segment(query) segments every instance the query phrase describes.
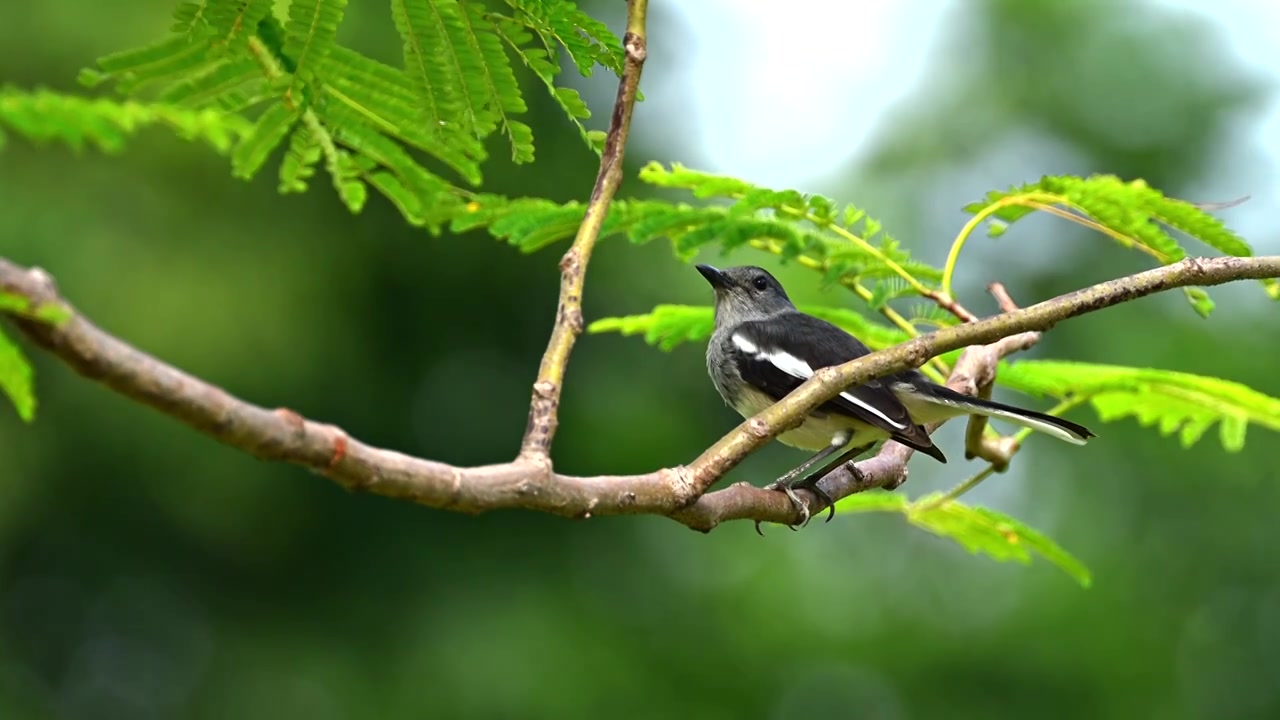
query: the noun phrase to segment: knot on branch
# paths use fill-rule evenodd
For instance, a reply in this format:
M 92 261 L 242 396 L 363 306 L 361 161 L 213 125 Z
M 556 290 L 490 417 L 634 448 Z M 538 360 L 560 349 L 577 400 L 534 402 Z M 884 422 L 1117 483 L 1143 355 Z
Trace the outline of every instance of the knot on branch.
M 297 412 L 285 407 L 280 407 L 273 411 L 275 415 L 281 419 L 289 430 L 297 439 L 301 439 L 305 434 L 305 419 Z
M 567 303 L 560 308 L 558 321 L 561 325 L 566 327 L 575 335 L 580 335 L 584 328 L 584 321 L 580 307 L 576 302 L 572 304 Z
M 571 282 L 574 277 L 581 271 L 581 265 L 580 254 L 576 246 L 570 248 L 562 257 L 559 263 L 559 267 L 562 273 L 562 283 Z
M 770 431 L 769 423 L 757 417 L 752 417 L 746 424 L 746 430 L 749 435 L 756 438 L 767 438 Z
M 663 482 L 670 488 L 677 507 L 684 508 L 696 502 L 702 495 L 693 478 L 687 466 L 679 466 L 674 468 L 670 468 L 659 471 L 659 475 Z M 627 492 L 629 504 L 634 504 L 636 497 L 635 492 Z
M 906 361 L 909 368 L 918 368 L 924 365 L 930 359 L 932 354 L 927 343 L 920 338 L 916 338 L 905 344 L 906 352 Z
M 647 58 L 647 44 L 645 38 L 633 32 L 627 32 L 624 36 L 624 48 L 629 60 L 636 63 L 643 63 Z
M 35 293 L 28 293 L 30 300 L 37 302 L 56 299 L 59 293 L 56 282 L 52 275 L 40 267 L 32 267 L 27 272 L 28 277 L 34 286 Z

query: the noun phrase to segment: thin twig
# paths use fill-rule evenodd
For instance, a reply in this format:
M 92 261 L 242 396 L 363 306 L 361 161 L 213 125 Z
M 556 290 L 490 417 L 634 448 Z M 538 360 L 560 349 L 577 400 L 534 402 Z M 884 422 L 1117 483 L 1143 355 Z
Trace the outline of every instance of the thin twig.
M 1009 312 L 1019 309 L 1020 306 L 1012 299 L 1006 287 L 1001 282 L 992 282 L 987 286 L 988 291 L 993 297 L 1002 311 Z
M 1013 438 L 996 435 L 987 436 L 988 418 L 981 415 L 971 415 L 968 419 L 965 438 L 965 459 L 982 458 L 990 463 L 996 473 L 1006 470 L 1013 456 L 1019 450 L 1019 442 Z M 965 349 L 965 355 L 972 353 L 990 353 L 993 357 L 986 362 L 973 362 L 985 372 L 982 376 L 973 378 L 973 394 L 983 399 L 990 399 L 999 359 L 1015 352 L 1028 350 L 1040 341 L 1041 332 L 1031 331 L 1004 338 L 990 345 Z M 1019 309 L 1004 286 L 999 282 L 988 284 L 988 291 L 993 295 L 1002 311 L 1011 312 Z
M 623 158 L 644 61 L 647 55 L 646 32 L 647 0 L 628 0 L 628 22 L 623 41 L 625 60 L 598 173 L 584 217 L 573 243 L 560 262 L 561 282 L 556 320 L 533 387 L 528 421 L 519 456 L 549 467 L 550 448 L 558 425 L 558 411 L 566 367 L 575 341 L 583 330 L 582 299 L 587 267 L 613 198 L 622 181 Z
M 1248 258 L 1189 259 L 1118 280 L 1107 282 L 1022 309 L 940 330 L 837 367 L 825 369 L 780 402 L 740 425 L 689 465 L 639 475 L 578 477 L 556 474 L 528 461 L 465 468 L 413 457 L 364 444 L 337 427 L 309 420 L 287 409 L 272 410 L 253 405 L 138 350 L 94 326 L 62 298 L 48 274 L 0 259 L 0 291 L 28 299 L 30 305 L 67 319 L 55 325 L 13 310 L 4 313 L 27 337 L 83 375 L 174 418 L 219 441 L 260 458 L 299 464 L 348 488 L 416 502 L 427 506 L 473 513 L 505 508 L 521 508 L 572 517 L 629 514 L 665 514 L 695 529 L 708 530 L 725 520 L 744 519 L 791 524 L 798 515 L 785 495 L 740 483 L 707 495 L 705 490 L 752 452 L 798 421 L 804 414 L 847 387 L 910 366 L 919 366 L 929 357 L 976 343 L 990 344 L 1027 331 L 1044 330 L 1065 319 L 1177 287 L 1215 285 L 1236 280 L 1280 277 L 1280 256 Z M 846 467 L 823 480 L 823 489 L 835 499 L 872 487 L 892 486 L 904 479 L 909 450 L 888 442 L 880 454 L 857 464 L 857 474 Z M 982 377 L 984 368 L 963 368 L 969 377 Z

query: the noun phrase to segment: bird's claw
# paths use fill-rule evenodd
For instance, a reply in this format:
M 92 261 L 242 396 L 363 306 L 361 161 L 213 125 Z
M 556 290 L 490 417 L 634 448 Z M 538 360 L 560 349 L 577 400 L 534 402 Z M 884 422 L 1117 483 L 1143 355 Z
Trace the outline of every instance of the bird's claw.
M 828 511 L 828 515 L 825 522 L 829 522 L 834 516 L 834 502 L 827 494 L 818 487 L 816 481 L 807 479 L 792 483 L 784 482 L 782 480 L 776 481 L 765 486 L 765 490 L 779 491 L 784 492 L 800 515 L 800 519 L 797 523 L 787 525 L 793 531 L 808 524 L 812 518 L 808 505 L 796 494 L 795 489 L 802 488 L 812 492 L 826 504 Z M 757 533 L 763 535 L 757 520 L 756 525 Z

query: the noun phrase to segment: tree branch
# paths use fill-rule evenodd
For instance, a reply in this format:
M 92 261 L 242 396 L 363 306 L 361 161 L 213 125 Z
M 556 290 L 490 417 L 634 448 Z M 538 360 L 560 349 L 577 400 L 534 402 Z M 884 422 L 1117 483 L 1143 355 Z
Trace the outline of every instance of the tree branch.
M 611 202 L 622 181 L 623 158 L 643 65 L 647 55 L 646 32 L 647 0 L 628 0 L 628 20 L 623 42 L 625 54 L 624 66 L 615 101 L 610 126 L 602 152 L 600 167 L 586 211 L 573 243 L 560 262 L 561 282 L 556 320 L 533 387 L 528 422 L 520 451 L 520 457 L 550 466 L 549 453 L 558 424 L 558 410 L 566 366 L 575 341 L 583 330 L 582 299 L 586 270 Z
M 698 495 L 760 445 L 787 430 L 798 426 L 805 415 L 846 388 L 910 367 L 915 369 L 937 355 L 969 345 L 990 343 L 1021 332 L 1047 330 L 1063 320 L 1165 290 L 1188 286 L 1211 286 L 1235 280 L 1280 277 L 1280 256 L 1250 257 L 1190 258 L 1125 278 L 1104 282 L 1027 308 L 941 329 L 841 365 L 821 369 L 786 397 L 743 423 L 707 450 L 688 466 L 689 477 Z
M 740 425 L 687 466 L 667 468 L 641 475 L 580 477 L 552 473 L 545 464 L 522 456 L 510 463 L 466 468 L 413 457 L 364 444 L 332 425 L 311 421 L 287 409 L 272 410 L 253 405 L 136 349 L 96 327 L 61 297 L 49 275 L 37 269 L 27 270 L 0 258 L 0 290 L 56 310 L 65 320 L 55 325 L 12 310 L 4 313 L 28 338 L 85 376 L 172 417 L 221 442 L 259 457 L 301 465 L 346 487 L 415 502 L 432 507 L 473 513 L 504 508 L 521 508 L 572 517 L 630 514 L 663 514 L 695 529 L 708 530 L 725 520 L 746 519 L 792 524 L 799 518 L 785 495 L 740 483 L 707 495 L 704 491 L 751 452 L 789 427 L 794 427 L 806 412 L 850 385 L 922 363 L 934 355 L 982 342 L 990 352 L 969 352 L 959 363 L 948 384 L 963 392 L 975 392 L 979 382 L 993 374 L 998 357 L 1019 347 L 1002 339 L 1049 328 L 1062 320 L 1165 290 L 1192 285 L 1209 286 L 1236 280 L 1280 277 L 1280 256 L 1253 258 L 1188 259 L 1119 280 L 1110 281 L 1025 308 L 940 330 L 819 373 L 782 401 Z M 894 487 L 905 480 L 910 449 L 888 442 L 878 455 L 856 464 L 857 473 L 847 466 L 823 479 L 822 489 L 835 500 L 874 487 Z M 815 515 L 821 509 L 811 492 L 807 498 Z

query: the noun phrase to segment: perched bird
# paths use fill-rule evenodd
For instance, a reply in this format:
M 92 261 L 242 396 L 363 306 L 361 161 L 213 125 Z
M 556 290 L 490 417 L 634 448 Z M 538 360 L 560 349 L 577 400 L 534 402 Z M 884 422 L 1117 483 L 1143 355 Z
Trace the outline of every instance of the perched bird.
M 839 365 L 872 352 L 866 345 L 835 325 L 797 310 L 778 281 L 768 272 L 752 265 L 722 269 L 703 264 L 696 267 L 715 292 L 715 329 L 707 348 L 706 358 L 709 375 L 724 401 L 745 418 L 751 417 L 786 396 L 823 367 Z M 973 414 L 1006 420 L 1081 446 L 1094 434 L 1084 427 L 1062 418 L 962 394 L 933 382 L 913 368 L 851 387 L 812 411 L 801 425 L 777 437 L 785 445 L 817 452 L 812 457 L 768 487 L 785 492 L 807 521 L 809 511 L 793 490 L 805 486 L 831 504 L 831 499 L 815 485 L 821 478 L 870 449 L 877 442 L 888 437 L 945 463 L 945 455 L 934 444 L 922 425 L 953 417 Z M 837 453 L 841 453 L 826 466 L 797 481 L 816 464 Z

